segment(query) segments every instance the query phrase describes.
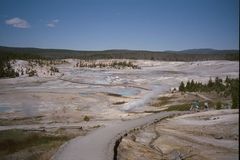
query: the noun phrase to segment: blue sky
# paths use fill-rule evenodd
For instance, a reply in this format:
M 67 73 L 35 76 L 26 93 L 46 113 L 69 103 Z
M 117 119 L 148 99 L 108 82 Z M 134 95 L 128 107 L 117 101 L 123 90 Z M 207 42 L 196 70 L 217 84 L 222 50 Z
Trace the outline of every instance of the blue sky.
M 27 47 L 52 48 L 59 48 L 83 50 L 127 49 L 152 50 L 179 50 L 195 48 L 234 49 L 239 49 L 239 0 L 0 0 L 0 45 L 6 46 Z

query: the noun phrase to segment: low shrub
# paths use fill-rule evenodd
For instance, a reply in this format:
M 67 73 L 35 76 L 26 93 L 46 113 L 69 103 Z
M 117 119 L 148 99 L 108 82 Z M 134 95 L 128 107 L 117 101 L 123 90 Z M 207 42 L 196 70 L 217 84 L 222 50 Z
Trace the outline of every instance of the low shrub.
M 87 116 L 84 116 L 83 120 L 85 121 L 89 121 L 91 119 Z
M 219 100 L 216 104 L 216 109 L 218 110 L 222 109 L 222 104 Z

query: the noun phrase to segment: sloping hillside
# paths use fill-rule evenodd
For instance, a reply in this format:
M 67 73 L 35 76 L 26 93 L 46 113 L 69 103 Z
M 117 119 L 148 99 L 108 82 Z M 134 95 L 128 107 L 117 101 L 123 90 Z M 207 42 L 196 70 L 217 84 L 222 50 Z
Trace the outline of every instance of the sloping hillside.
M 28 48 L 0 47 L 0 54 L 1 58 L 7 56 L 8 58 L 21 59 L 28 58 L 26 59 L 33 58 L 48 58 L 54 59 L 69 58 L 92 59 L 144 59 L 151 60 L 174 61 L 191 61 L 214 60 L 239 60 L 239 50 L 212 50 L 200 49 L 196 50 L 174 51 L 155 51 L 133 50 L 115 50 L 93 51 L 79 51 L 75 50 L 55 49 L 50 49 Z

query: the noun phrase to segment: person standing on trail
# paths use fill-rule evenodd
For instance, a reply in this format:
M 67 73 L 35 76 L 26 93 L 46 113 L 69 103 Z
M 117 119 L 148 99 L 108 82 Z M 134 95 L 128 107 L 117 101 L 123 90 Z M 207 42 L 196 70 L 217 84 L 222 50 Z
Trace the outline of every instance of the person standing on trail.
M 192 111 L 194 107 L 193 103 L 192 102 L 190 109 L 190 111 Z
M 207 111 L 209 107 L 208 104 L 208 102 L 205 102 L 204 105 L 205 110 Z
M 199 112 L 199 103 L 196 99 L 195 102 L 194 100 L 191 106 L 190 111 L 193 110 Z
M 195 107 L 197 112 L 199 112 L 200 106 L 199 101 L 197 99 L 195 104 L 196 106 Z

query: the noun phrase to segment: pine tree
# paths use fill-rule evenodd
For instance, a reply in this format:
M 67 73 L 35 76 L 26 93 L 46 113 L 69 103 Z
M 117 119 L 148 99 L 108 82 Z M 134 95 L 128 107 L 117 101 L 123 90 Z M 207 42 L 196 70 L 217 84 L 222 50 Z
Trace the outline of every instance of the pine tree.
M 214 84 L 211 78 L 210 76 L 210 78 L 207 85 L 207 90 L 210 91 L 213 89 Z
M 185 86 L 182 80 L 179 87 L 179 91 L 184 92 L 185 92 Z
M 190 91 L 192 92 L 196 91 L 194 90 L 196 89 L 194 80 L 191 80 L 190 87 Z
M 186 91 L 190 91 L 191 87 L 190 85 L 190 81 L 187 81 L 186 87 Z
M 239 79 L 233 79 L 231 83 L 231 92 L 232 104 L 232 108 L 234 109 L 239 108 Z

